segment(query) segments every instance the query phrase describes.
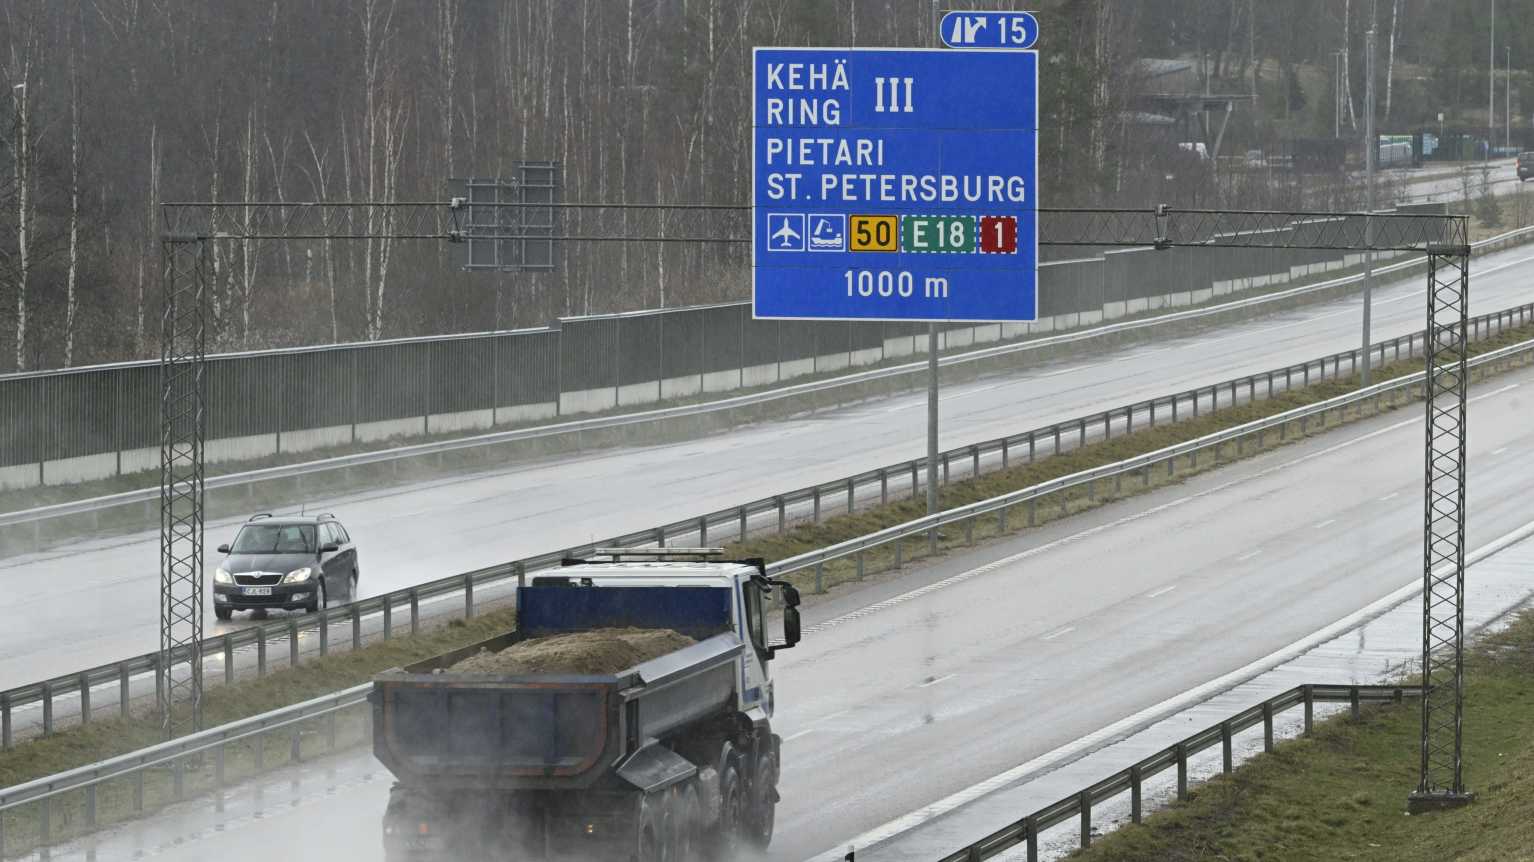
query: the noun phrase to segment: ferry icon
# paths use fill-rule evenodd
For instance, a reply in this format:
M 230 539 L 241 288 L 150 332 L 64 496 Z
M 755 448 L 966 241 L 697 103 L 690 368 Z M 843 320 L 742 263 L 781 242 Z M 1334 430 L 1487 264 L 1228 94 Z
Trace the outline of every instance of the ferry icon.
M 773 251 L 805 251 L 804 228 L 804 215 L 796 213 L 769 213 L 767 226 L 768 230 L 768 250 Z
M 809 229 L 808 246 L 810 251 L 830 251 L 839 252 L 846 251 L 846 218 L 844 214 L 809 214 L 808 219 Z

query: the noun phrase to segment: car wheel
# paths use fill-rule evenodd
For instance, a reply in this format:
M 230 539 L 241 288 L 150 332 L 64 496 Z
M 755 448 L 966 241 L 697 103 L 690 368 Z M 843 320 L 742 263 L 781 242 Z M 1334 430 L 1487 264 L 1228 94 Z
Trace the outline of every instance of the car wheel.
M 215 614 L 218 620 L 229 621 L 232 617 L 232 608 L 224 607 L 215 607 Z
M 310 613 L 314 613 L 328 606 L 328 597 L 323 573 L 316 580 L 316 590 L 312 598 L 306 607 L 306 611 Z

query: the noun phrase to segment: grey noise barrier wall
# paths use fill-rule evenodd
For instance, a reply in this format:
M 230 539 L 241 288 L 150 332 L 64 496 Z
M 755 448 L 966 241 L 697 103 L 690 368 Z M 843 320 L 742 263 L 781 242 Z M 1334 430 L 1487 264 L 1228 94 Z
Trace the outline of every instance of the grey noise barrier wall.
M 754 321 L 749 302 L 570 318 L 536 329 L 222 355 L 209 359 L 207 461 L 228 462 L 401 438 L 470 432 L 760 386 L 924 353 L 923 323 Z M 159 462 L 159 368 L 154 361 L 141 361 L 76 369 L 0 376 L 0 491 L 64 484 L 155 470 Z M 943 327 L 945 350 L 1092 325 L 1128 315 L 1194 304 L 1358 264 L 1362 255 L 1294 249 L 1176 249 L 1114 251 L 1085 259 L 1045 263 L 1039 267 L 1040 319 L 1034 323 L 953 324 Z

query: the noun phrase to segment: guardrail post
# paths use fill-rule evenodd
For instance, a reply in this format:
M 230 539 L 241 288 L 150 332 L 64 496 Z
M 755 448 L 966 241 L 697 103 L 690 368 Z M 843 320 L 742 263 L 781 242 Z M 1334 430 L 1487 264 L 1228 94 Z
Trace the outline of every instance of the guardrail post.
M 85 787 L 85 824 L 88 829 L 92 829 L 96 828 L 97 822 L 97 787 L 94 783 Z
M 818 524 L 820 520 L 821 508 L 820 490 L 818 486 L 811 489 L 812 493 L 813 509 L 812 522 Z
M 1174 394 L 1171 398 L 1172 418 L 1173 423 L 1178 422 L 1178 397 Z
M 1084 417 L 1079 422 L 1079 439 L 1078 448 L 1082 448 L 1086 445 L 1087 433 L 1087 423 Z
M 389 640 L 392 635 L 392 602 L 389 594 L 385 594 L 382 598 L 382 614 L 383 636 L 384 640 Z
M 409 590 L 410 620 L 410 626 L 411 634 L 414 635 L 419 632 L 419 596 L 415 588 Z
M 1174 748 L 1177 771 L 1177 799 L 1184 801 L 1188 798 L 1188 776 L 1186 746 L 1180 741 Z
M 289 754 L 291 763 L 297 763 L 301 762 L 301 738 L 300 727 L 298 724 L 290 725 L 290 733 L 289 742 L 290 750 Z
M 266 672 L 266 654 L 267 650 L 265 625 L 258 625 L 256 629 L 257 653 L 257 662 L 258 678 L 264 676 Z
M 1036 498 L 1030 497 L 1028 501 L 1028 521 L 1027 523 L 1029 527 L 1036 527 Z
M 1081 791 L 1078 796 L 1078 806 L 1080 810 L 1080 847 L 1085 848 L 1090 847 L 1091 837 L 1091 795 L 1089 791 Z
M 856 578 L 861 581 L 865 575 L 865 553 L 861 548 L 857 553 L 855 558 L 856 564 Z
M 1111 439 L 1111 419 L 1112 415 L 1111 411 L 1105 411 L 1103 415 L 1104 423 L 1104 440 L 1108 440 Z
M 47 736 L 53 734 L 53 713 L 52 682 L 45 681 L 42 685 L 42 707 L 43 735 Z
M 327 751 L 332 753 L 336 750 L 337 728 L 337 712 L 333 710 L 327 714 L 326 730 L 327 738 Z
M 5 830 L 4 826 L 5 816 L 5 812 L 0 812 L 0 858 L 3 858 L 5 854 Z
M 697 527 L 699 539 L 698 547 L 708 547 L 707 534 L 707 516 L 700 516 L 698 519 L 698 527 Z
M 950 461 L 948 452 L 941 453 L 941 484 L 946 485 L 951 481 L 949 475 L 950 467 Z
M 83 672 L 79 674 L 78 681 L 80 709 L 80 721 L 82 725 L 89 724 L 91 716 L 91 697 L 90 686 L 87 675 Z
M 465 619 L 472 619 L 474 614 L 473 589 L 473 585 L 472 574 L 466 573 L 463 578 L 464 602 L 464 611 Z M 353 618 L 355 631 L 357 617 L 354 611 Z M 354 649 L 357 640 L 354 635 Z
M 738 508 L 739 541 L 744 542 L 747 534 L 747 508 L 743 505 Z
M 780 535 L 786 531 L 786 507 L 784 498 L 780 496 L 774 498 L 777 510 L 778 532 Z
M 1037 820 L 1031 816 L 1025 819 L 1025 827 L 1027 844 L 1026 857 L 1027 862 L 1038 862 L 1039 840 L 1039 832 Z
M 1130 767 L 1131 817 L 1132 824 L 1141 824 L 1143 810 L 1142 797 L 1142 776 L 1139 764 L 1135 764 Z
M 1303 712 L 1303 733 L 1308 736 L 1312 733 L 1313 727 L 1314 693 L 1311 685 L 1307 684 L 1302 686 Z
M 1028 434 L 1028 463 L 1030 464 L 1034 463 L 1036 456 L 1036 440 L 1035 435 L 1031 430 Z
M 666 548 L 666 537 L 665 526 L 655 528 L 655 541 L 658 548 Z
M 1008 439 L 1004 437 L 1001 441 L 1001 449 L 1002 461 L 1001 468 L 1004 470 L 1008 469 L 1009 465 L 1009 443 Z
M 12 712 L 9 694 L 0 694 L 0 750 L 9 750 L 12 746 Z
M 1222 771 L 1226 774 L 1230 774 L 1233 770 L 1232 730 L 1228 721 L 1221 723 L 1220 730 L 1222 754 Z
M 1052 454 L 1060 455 L 1061 447 L 1061 438 L 1060 427 L 1058 424 L 1052 427 L 1053 437 L 1053 445 Z
M 130 710 L 130 685 L 128 669 L 126 663 L 118 663 L 119 704 L 121 718 L 128 718 Z
M 1193 418 L 1198 418 L 1200 414 L 1200 404 L 1201 398 L 1199 389 L 1195 388 L 1192 392 L 1192 410 Z M 1214 387 L 1211 387 L 1211 391 L 1214 392 Z
M 817 562 L 815 569 L 815 588 L 814 593 L 821 594 L 825 592 L 824 585 L 824 579 L 823 562 Z
M 965 527 L 965 537 L 966 545 L 973 545 L 973 530 L 974 518 L 967 518 L 964 523 Z
M 1361 718 L 1361 706 L 1359 688 L 1355 685 L 1350 687 L 1349 696 L 1350 704 L 1351 718 L 1356 721 Z
M 1004 506 L 999 509 L 998 518 L 998 532 L 1005 534 L 1008 530 L 1008 507 Z
M 894 541 L 895 551 L 894 568 L 898 570 L 902 567 L 903 547 L 903 541 L 899 539 Z
M 184 800 L 184 770 L 183 759 L 175 756 L 172 760 L 173 790 L 173 798 L 178 802 Z
M 360 610 L 356 604 L 350 604 L 349 609 L 352 634 L 352 651 L 361 649 L 362 642 L 360 622 Z M 466 601 L 466 618 L 472 618 L 472 598 Z M 469 580 L 466 575 L 466 582 Z
M 980 450 L 978 445 L 971 446 L 972 458 L 972 477 L 978 477 L 981 471 L 980 466 Z
M 134 781 L 132 797 L 133 807 L 134 813 L 142 813 L 144 809 L 144 770 L 140 769 L 134 771 Z
M 319 642 L 319 653 L 321 657 L 327 656 L 329 651 L 328 638 L 328 628 L 329 616 L 328 611 L 322 610 L 319 614 L 317 625 L 318 638 Z
M 1271 701 L 1267 701 L 1262 704 L 1262 708 L 1264 732 L 1264 751 L 1269 754 L 1274 750 L 1273 729 L 1273 709 Z
M 266 739 L 265 735 L 257 733 L 252 737 L 253 751 L 255 766 L 255 771 L 259 773 L 264 770 Z
M 299 666 L 299 649 L 298 626 L 296 619 L 289 619 L 288 624 L 289 654 L 289 668 L 295 668 Z

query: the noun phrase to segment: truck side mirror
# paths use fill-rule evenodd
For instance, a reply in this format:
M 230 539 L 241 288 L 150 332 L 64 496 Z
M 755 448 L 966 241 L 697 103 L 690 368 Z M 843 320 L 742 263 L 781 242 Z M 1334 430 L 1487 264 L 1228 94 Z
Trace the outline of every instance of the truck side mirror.
M 782 596 L 783 601 L 786 608 L 794 608 L 801 604 L 801 598 L 797 589 L 790 584 L 784 583 L 781 584 Z
M 785 609 L 783 618 L 784 622 L 785 643 L 782 648 L 791 648 L 801 641 L 801 622 L 800 613 L 796 607 L 791 606 Z

